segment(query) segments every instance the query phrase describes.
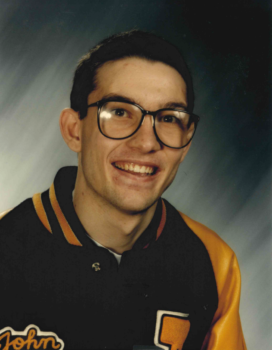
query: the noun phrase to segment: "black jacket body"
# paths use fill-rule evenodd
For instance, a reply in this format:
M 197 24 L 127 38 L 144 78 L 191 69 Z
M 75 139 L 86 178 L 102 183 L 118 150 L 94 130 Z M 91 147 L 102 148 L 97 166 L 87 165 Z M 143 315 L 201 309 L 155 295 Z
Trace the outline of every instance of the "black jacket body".
M 203 243 L 188 227 L 174 207 L 164 200 L 166 208 L 166 222 L 158 239 L 157 234 L 162 214 L 162 200 L 159 201 L 155 214 L 149 226 L 135 244 L 132 250 L 123 253 L 120 265 L 109 251 L 96 245 L 88 236 L 76 215 L 72 202 L 72 195 L 76 174 L 76 168 L 63 168 L 57 174 L 54 183 L 56 197 L 62 212 L 81 245 L 70 244 L 63 233 L 60 222 L 50 201 L 49 190 L 41 195 L 42 202 L 52 233 L 46 229 L 37 214 L 32 199 L 28 199 L 10 212 L 0 221 L 0 265 L 1 301 L 0 328 L 9 327 L 21 332 L 30 324 L 36 325 L 43 331 L 55 332 L 63 341 L 66 349 L 131 349 L 136 345 L 154 345 L 154 338 L 157 310 L 163 310 L 189 314 L 190 330 L 184 344 L 183 349 L 200 349 L 217 307 L 218 299 L 215 278 L 209 255 Z M 95 269 L 94 263 L 99 263 L 100 270 Z

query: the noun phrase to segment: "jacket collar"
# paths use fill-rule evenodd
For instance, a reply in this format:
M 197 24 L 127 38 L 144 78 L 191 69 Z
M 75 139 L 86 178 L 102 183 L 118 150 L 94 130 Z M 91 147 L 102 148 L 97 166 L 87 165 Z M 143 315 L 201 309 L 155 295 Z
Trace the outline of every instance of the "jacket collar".
M 40 220 L 46 229 L 53 234 L 60 232 L 65 238 L 68 243 L 75 246 L 82 246 L 90 241 L 89 237 L 87 237 L 87 233 L 78 218 L 73 205 L 72 198 L 72 194 L 75 184 L 77 171 L 77 167 L 64 167 L 59 170 L 49 190 L 42 193 L 38 193 L 33 196 L 33 205 Z M 162 199 L 160 199 L 153 217 L 148 227 L 138 239 L 132 249 L 144 249 L 151 245 L 158 239 L 162 232 L 166 222 L 166 208 Z

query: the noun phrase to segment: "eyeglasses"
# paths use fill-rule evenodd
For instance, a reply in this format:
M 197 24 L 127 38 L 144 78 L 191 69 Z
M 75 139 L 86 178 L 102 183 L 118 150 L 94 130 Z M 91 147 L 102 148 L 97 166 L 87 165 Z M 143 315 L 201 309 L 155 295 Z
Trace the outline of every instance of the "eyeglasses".
M 168 147 L 176 149 L 180 149 L 188 145 L 191 141 L 196 130 L 197 124 L 200 118 L 196 115 L 182 109 L 168 108 L 160 109 L 154 112 L 144 110 L 141 106 L 135 103 L 115 99 L 113 100 L 101 100 L 86 106 L 89 107 L 98 107 L 97 116 L 98 127 L 101 133 L 106 137 L 112 139 L 120 140 L 128 138 L 135 134 L 141 126 L 146 115 L 152 115 L 153 119 L 153 127 L 155 135 L 159 142 Z

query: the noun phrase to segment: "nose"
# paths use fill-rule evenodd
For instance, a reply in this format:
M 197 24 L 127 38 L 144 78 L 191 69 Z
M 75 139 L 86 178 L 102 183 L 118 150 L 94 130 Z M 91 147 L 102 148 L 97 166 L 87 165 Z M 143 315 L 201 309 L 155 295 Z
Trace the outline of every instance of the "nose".
M 152 115 L 146 114 L 140 127 L 137 132 L 128 139 L 128 145 L 132 148 L 138 149 L 143 153 L 148 153 L 160 150 L 161 149 L 161 145 L 156 136 L 154 132 L 153 123 L 154 125 L 154 119 Z

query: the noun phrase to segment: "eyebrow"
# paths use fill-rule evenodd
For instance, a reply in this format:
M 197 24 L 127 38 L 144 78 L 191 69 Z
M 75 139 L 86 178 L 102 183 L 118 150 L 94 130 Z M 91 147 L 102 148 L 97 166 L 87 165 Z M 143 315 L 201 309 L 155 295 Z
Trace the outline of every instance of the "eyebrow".
M 174 102 L 169 102 L 164 105 L 165 106 L 161 108 L 181 108 L 185 109 L 187 108 L 187 104 L 182 102 L 176 102 L 172 101 Z
M 115 100 L 119 100 L 124 102 L 128 102 L 135 103 L 137 104 L 135 100 L 125 96 L 117 94 L 109 93 L 111 94 L 108 94 L 102 97 L 102 100 L 108 100 L 110 101 Z
M 102 97 L 103 100 L 107 100 L 111 101 L 115 100 L 119 100 L 123 102 L 127 102 L 134 103 L 140 105 L 133 99 L 126 96 L 121 95 L 112 93 L 110 93 Z M 187 104 L 183 102 L 170 101 L 165 104 L 161 104 L 159 109 L 168 108 L 180 108 L 185 109 L 187 108 Z

